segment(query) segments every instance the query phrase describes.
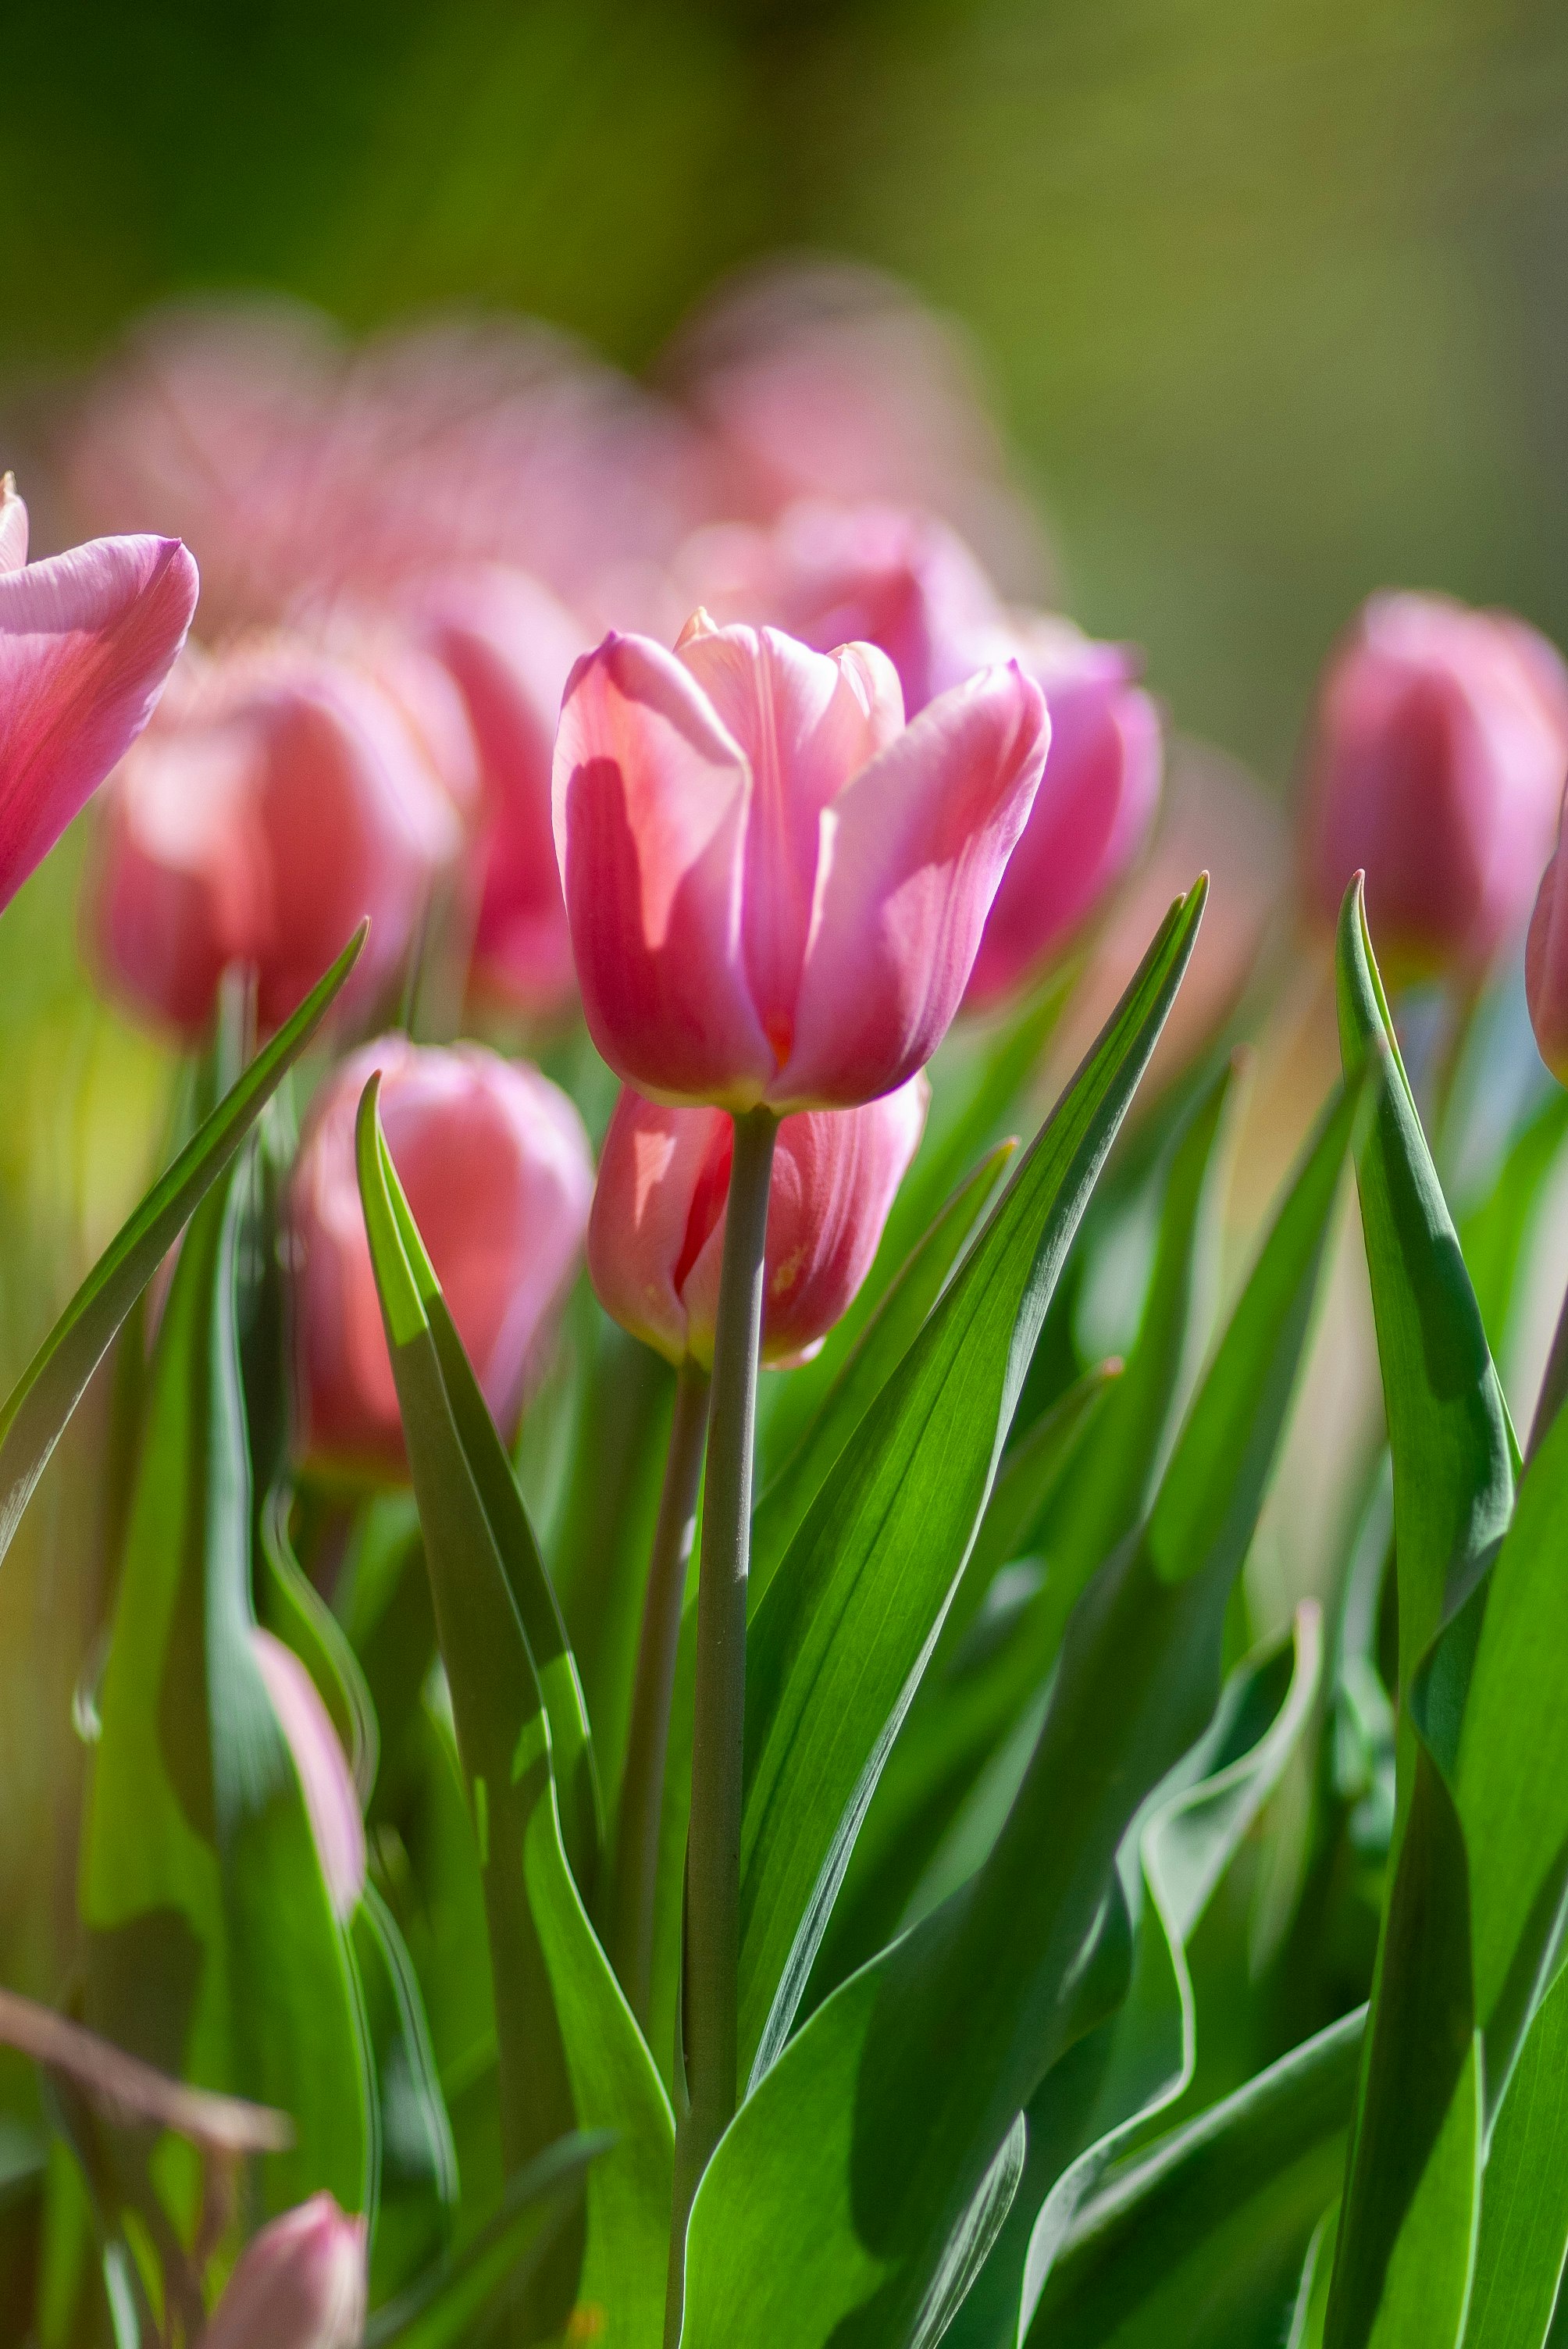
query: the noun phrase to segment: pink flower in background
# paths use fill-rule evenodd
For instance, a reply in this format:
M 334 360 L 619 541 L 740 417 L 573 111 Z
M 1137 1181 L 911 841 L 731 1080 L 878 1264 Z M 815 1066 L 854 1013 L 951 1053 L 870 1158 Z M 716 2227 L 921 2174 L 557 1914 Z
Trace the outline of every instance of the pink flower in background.
M 407 607 L 412 624 L 439 657 L 462 695 L 479 759 L 484 804 L 479 842 L 480 895 L 475 946 L 476 970 L 483 982 L 531 1012 L 551 1011 L 570 999 L 573 986 L 571 943 L 556 858 L 551 804 L 552 760 L 562 693 L 573 662 L 585 648 L 586 631 L 548 591 L 523 573 L 489 564 L 438 574 L 413 592 Z
M 352 1914 L 364 1891 L 367 1857 L 363 1820 L 352 1774 L 326 1708 L 304 1662 L 281 1640 L 262 1628 L 252 1628 L 252 1650 L 297 1771 L 323 1875 L 336 1916 L 345 1922 Z
M 719 1109 L 658 1105 L 626 1088 L 620 1098 L 606 1136 L 588 1235 L 588 1264 L 600 1300 L 616 1320 L 676 1364 L 688 1357 L 711 1366 L 733 1136 L 733 1121 Z M 781 1121 L 775 1150 L 767 1234 L 762 1361 L 785 1367 L 809 1357 L 851 1303 L 872 1263 L 894 1195 L 919 1143 L 929 1099 L 927 1080 L 918 1074 L 891 1094 L 849 1111 L 798 1112 Z
M 1511 615 L 1476 611 L 1436 595 L 1385 594 L 1369 600 L 1326 669 L 1307 753 L 1304 840 L 1306 883 L 1322 914 L 1332 919 L 1351 876 L 1365 869 L 1369 925 L 1379 954 L 1408 974 L 1451 968 L 1476 975 L 1524 924 L 1552 841 L 1568 767 L 1568 671 L 1547 640 Z
M 1528 931 L 1526 948 L 1526 989 L 1532 1020 L 1541 1056 L 1562 1082 L 1568 1083 L 1568 859 L 1564 855 L 1560 819 L 1558 843 L 1542 879 Z
M 530 1371 L 576 1263 L 587 1224 L 593 1183 L 592 1156 L 583 1122 L 567 1096 L 527 1064 L 510 1062 L 479 1045 L 425 1049 L 391 1035 L 352 1054 L 333 1074 L 313 1102 L 292 1182 L 290 1214 L 298 1398 L 303 1450 L 317 1463 L 354 1470 L 403 1470 L 404 1453 L 397 1403 L 355 1172 L 355 1125 L 360 1097 L 373 1070 L 382 1071 L 380 1109 L 389 1147 L 454 1319 L 498 1426 L 514 1434 Z
M 0 908 L 5 905 L 145 726 L 187 634 L 199 590 L 196 565 L 179 540 L 144 536 L 100 540 L 28 565 L 26 509 L 7 475 L 0 491 Z
M 324 2191 L 266 2225 L 244 2248 L 203 2335 L 204 2349 L 357 2349 L 366 2320 L 367 2228 L 364 2218 L 346 2216 L 330 2194 Z
M 645 637 L 613 636 L 576 665 L 567 689 L 554 762 L 555 832 L 580 986 L 593 1042 L 619 1075 L 652 1096 L 744 1108 L 848 1107 L 894 1089 L 928 1060 L 956 1010 L 1000 874 L 1027 817 L 1050 739 L 1043 696 L 1014 663 L 983 671 L 905 724 L 897 677 L 884 654 L 860 644 L 823 656 L 771 629 L 715 628 L 700 615 L 671 653 Z
M 194 1037 L 209 1020 L 221 972 L 232 961 L 256 968 L 261 1020 L 270 1029 L 288 1016 L 366 915 L 373 928 L 345 997 L 361 1009 L 373 1004 L 397 974 L 438 876 L 454 863 L 463 841 L 461 818 L 428 761 L 428 747 L 370 670 L 287 638 L 239 646 L 208 665 L 192 664 L 107 793 L 92 916 L 98 956 L 113 989 L 150 1017 Z
M 997 1001 L 1044 968 L 1122 878 L 1148 837 L 1159 801 L 1162 758 L 1161 727 L 1156 704 L 1134 683 L 1138 664 L 1126 647 L 1089 640 L 1066 623 L 1037 621 L 1021 641 L 1020 658 L 1045 692 L 1051 725 L 1050 749 L 1030 817 L 996 891 L 965 998 L 971 1009 Z

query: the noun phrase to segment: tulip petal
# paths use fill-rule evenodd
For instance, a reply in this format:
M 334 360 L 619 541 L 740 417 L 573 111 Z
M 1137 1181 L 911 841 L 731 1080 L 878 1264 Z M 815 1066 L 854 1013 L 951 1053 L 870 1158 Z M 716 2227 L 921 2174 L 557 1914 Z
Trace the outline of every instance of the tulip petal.
M 0 480 L 0 574 L 7 574 L 20 569 L 26 564 L 28 546 L 28 517 L 26 505 L 15 490 L 14 476 L 7 471 Z
M 197 598 L 197 566 L 179 541 L 140 536 L 95 541 L 57 557 L 0 574 L 0 907 L 5 905 L 142 729 L 185 636 Z
M 713 1230 L 720 1227 L 731 1152 L 731 1122 L 721 1110 L 655 1104 L 628 1087 L 620 1095 L 604 1140 L 586 1245 L 589 1271 L 601 1303 L 615 1321 L 678 1366 L 689 1350 L 689 1323 L 685 1291 Z M 707 1350 L 711 1351 L 712 1313 L 707 1318 Z
M 1001 875 L 1030 812 L 1049 744 L 1049 726 L 1040 688 L 1010 661 L 942 696 L 853 779 L 822 818 L 823 843 L 791 1056 L 768 1093 L 774 1105 L 846 1106 L 872 1098 L 902 1083 L 932 1055 L 957 1009 Z
M 350 1768 L 325 1706 L 304 1662 L 282 1641 L 258 1626 L 250 1632 L 252 1651 L 296 1769 L 322 1871 L 335 1915 L 344 1921 L 351 1915 L 365 1889 L 366 1849 L 363 1820 Z
M 553 793 L 556 842 L 587 1024 L 601 1055 L 627 1081 L 652 1096 L 755 1106 L 774 1074 L 775 1061 L 748 984 L 742 944 L 741 906 L 747 820 L 752 788 L 749 764 L 680 661 L 647 638 L 612 636 L 577 664 L 567 685 L 555 754 Z

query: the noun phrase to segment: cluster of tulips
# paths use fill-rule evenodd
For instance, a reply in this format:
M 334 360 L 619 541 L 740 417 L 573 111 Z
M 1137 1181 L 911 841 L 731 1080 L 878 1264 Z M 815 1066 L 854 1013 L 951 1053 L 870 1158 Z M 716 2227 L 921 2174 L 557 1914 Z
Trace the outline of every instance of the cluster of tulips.
M 1128 984 L 1171 888 L 1214 867 L 1213 942 L 1171 1075 L 1197 1067 L 1282 922 L 1328 927 L 1358 874 L 1377 956 L 1402 1002 L 1436 980 L 1466 1008 L 1521 949 L 1540 1056 L 1568 1083 L 1568 870 L 1556 845 L 1568 773 L 1568 669 L 1523 622 L 1424 594 L 1373 597 L 1328 658 L 1304 750 L 1294 877 L 1272 868 L 1274 824 L 1218 762 L 1175 751 L 1131 652 L 1007 598 L 966 541 L 1002 494 L 913 313 L 784 315 L 736 305 L 694 345 L 681 407 L 642 399 L 551 346 L 436 336 L 354 363 L 297 324 L 163 326 L 109 378 L 77 437 L 77 494 L 112 521 L 165 499 L 180 539 L 117 534 L 28 564 L 26 507 L 8 482 L 0 510 L 0 907 L 95 793 L 81 905 L 86 959 L 113 1001 L 203 1064 L 214 1100 L 281 1039 L 315 1038 L 299 1134 L 268 1127 L 288 1398 L 282 1433 L 249 1436 L 257 1489 L 329 1599 L 346 1549 L 411 1481 L 424 1524 L 450 1723 L 481 1855 L 507 1820 L 454 1653 L 477 1636 L 439 1563 L 440 1443 L 472 1448 L 460 1370 L 443 1369 L 450 1418 L 420 1419 L 414 1295 L 437 1299 L 507 1452 L 548 1422 L 583 1263 L 603 1313 L 672 1369 L 661 1496 L 650 1521 L 611 1831 L 586 1907 L 630 2017 L 676 2089 L 665 2343 L 682 2339 L 686 2235 L 701 2184 L 760 2065 L 741 1976 L 748 1632 L 759 1368 L 797 1371 L 886 1288 L 896 1199 L 927 1134 L 933 1056 L 1059 1030 Z M 189 2214 L 180 2287 L 106 2263 L 116 2337 L 239 2349 L 348 2349 L 366 2336 L 371 2232 L 321 2178 L 286 2209 Z M 362 1774 L 310 1645 L 263 1611 L 244 1635 L 294 1768 L 332 1912 L 347 1935 L 378 1868 Z M 538 2271 L 518 2336 L 643 2342 L 643 2323 L 586 2296 L 569 2226 Z M 69 2051 L 1 2032 L 123 2117 L 139 2092 L 113 2073 L 112 2018 L 90 2000 Z M 654 2043 L 670 1795 L 684 1772 L 676 2053 Z M 508 2087 L 508 1999 L 498 1979 L 503 2173 L 547 2153 L 562 2116 Z M 135 1343 L 190 1315 L 212 1235 L 193 1226 L 153 1278 Z M 518 1594 L 548 1713 L 565 1851 L 573 1834 L 552 1659 Z M 8 1476 L 0 1502 L 7 1539 L 32 1484 Z M 583 1032 L 622 1088 L 612 1102 L 579 1043 Z

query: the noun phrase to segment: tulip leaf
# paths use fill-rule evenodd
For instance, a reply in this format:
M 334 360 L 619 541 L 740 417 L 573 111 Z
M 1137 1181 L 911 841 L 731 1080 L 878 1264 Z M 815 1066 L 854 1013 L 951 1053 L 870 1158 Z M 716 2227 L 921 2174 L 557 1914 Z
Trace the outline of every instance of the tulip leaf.
M 369 2084 L 351 1960 L 325 1883 L 299 1781 L 252 1649 L 249 1468 L 235 1329 L 235 1259 L 247 1202 L 243 1166 L 202 1203 L 181 1255 L 160 1330 L 108 1668 L 83 1851 L 80 1909 L 88 1932 L 88 2018 L 105 2035 L 170 2071 L 282 2108 L 294 2118 L 296 2144 L 264 2167 L 264 2200 L 279 2210 L 325 2187 L 346 2209 L 364 2209 L 370 2182 Z
M 477 2337 L 484 2317 L 496 2313 L 504 2294 L 517 2294 L 548 2255 L 582 2197 L 585 2173 L 613 2141 L 605 2132 L 573 2135 L 549 2147 L 510 2181 L 501 2209 L 468 2245 L 370 2318 L 363 2337 L 363 2349 L 463 2349 Z
M 0 1559 L 5 1556 L 29 1497 L 94 1371 L 136 1300 L 209 1187 L 233 1158 L 269 1097 L 316 1030 L 360 953 L 367 926 L 363 926 L 315 988 L 256 1057 L 135 1210 L 70 1300 L 0 1411 Z
M 1073 1613 L 1036 1751 L 1000 1836 L 978 1872 L 934 1914 L 842 1984 L 803 2026 L 740 2109 L 697 2189 L 688 2241 L 685 2349 L 710 2349 L 748 2334 L 789 2349 L 892 2349 L 903 2342 L 1006 2138 L 1054 2064 L 1122 2002 L 1130 1957 L 1117 1857 L 1144 1803 L 1204 1731 L 1218 1703 L 1224 1617 L 1269 1480 L 1306 1338 L 1344 1160 L 1360 1107 L 1359 1092 L 1331 1105 L 1254 1268 L 1197 1397 L 1144 1525 L 1092 1578 Z M 791 2259 L 769 2258 L 787 2223 Z
M 1568 2248 L 1568 1976 L 1561 1972 L 1529 2029 L 1491 2134 L 1485 2172 L 1475 2278 L 1464 2335 L 1464 2349 L 1542 2349 L 1549 2335 Z
M 1234 2344 L 1282 2340 L 1308 2238 L 1339 2183 L 1365 2017 L 1359 2009 L 1289 2053 L 1225 2100 L 1111 2169 L 1079 2211 L 1057 2256 L 1026 2339 L 1040 2349 L 1098 2349 L 1114 2340 L 1119 2349 L 1234 2349 Z
M 272 1491 L 260 1514 L 262 1572 L 258 1578 L 258 1610 L 263 1626 L 293 1651 L 309 1673 L 344 1746 L 362 1803 L 368 1801 L 376 1781 L 379 1756 L 379 1729 L 369 1691 L 354 1650 L 338 1620 L 304 1571 L 294 1555 L 288 1529 L 290 1494 L 284 1485 Z
M 368 1885 L 352 1920 L 351 1932 L 376 2085 L 378 2119 L 378 2183 L 372 2231 L 370 2271 L 372 2297 L 384 2300 L 410 2283 L 446 2247 L 458 2193 L 458 2170 L 450 2127 L 435 2067 L 418 1984 L 397 1923 L 374 1887 Z
M 753 1619 L 748 1667 L 746 1772 L 741 1860 L 740 2037 L 742 2067 L 758 2078 L 783 2045 L 878 1775 L 923 1669 L 979 1525 L 1050 1292 L 1081 1213 L 1161 1029 L 1192 947 L 1205 892 L 1202 882 L 1173 906 L 1097 1045 L 1019 1165 L 955 1277 L 820 1488 Z
M 592 1927 L 566 1850 L 553 1768 L 553 1725 L 524 1621 L 541 1611 L 540 1593 L 527 1590 L 528 1554 L 509 1576 L 500 1542 L 513 1540 L 522 1505 L 487 1410 L 470 1407 L 471 1372 L 450 1325 L 379 1129 L 373 1078 L 361 1102 L 357 1143 L 360 1189 L 404 1424 L 469 1805 L 480 1853 L 495 1987 L 503 2138 L 510 2161 L 519 2165 L 573 2127 L 613 2129 L 617 2141 L 589 2178 L 585 2243 L 564 2236 L 536 2281 L 539 2322 L 559 2325 L 577 2299 L 580 2325 L 612 2309 L 632 2340 L 655 2336 L 663 2313 L 674 2124 L 657 2074 Z

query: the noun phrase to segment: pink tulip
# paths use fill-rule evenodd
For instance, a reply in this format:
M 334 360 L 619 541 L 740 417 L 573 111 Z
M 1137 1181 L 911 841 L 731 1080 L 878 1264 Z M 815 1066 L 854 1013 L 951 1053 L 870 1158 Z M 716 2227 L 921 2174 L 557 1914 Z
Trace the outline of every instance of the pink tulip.
M 36 564 L 26 564 L 27 516 L 9 474 L 0 485 L 0 907 L 4 907 L 145 726 L 186 635 L 198 596 L 197 567 L 179 540 L 150 537 L 102 538 Z
M 253 1627 L 251 1637 L 253 1653 L 294 1763 L 323 1874 L 335 1914 L 346 1922 L 364 1893 L 366 1862 L 365 1830 L 356 1790 L 338 1737 L 310 1673 L 291 1649 L 265 1630 Z
M 597 1049 L 624 1080 L 653 1097 L 746 1108 L 848 1107 L 895 1089 L 929 1058 L 955 1012 L 1001 873 L 1028 815 L 1050 736 L 1042 694 L 1014 663 L 986 670 L 937 699 L 906 727 L 897 677 L 885 654 L 861 644 L 823 657 L 772 629 L 716 628 L 700 615 L 671 653 L 646 638 L 613 635 L 573 667 L 563 705 L 553 773 L 555 831 L 584 1013 Z
M 1045 772 L 1027 823 L 995 894 L 965 999 L 968 1008 L 984 1007 L 1006 995 L 1048 963 L 1120 880 L 1148 837 L 1159 800 L 1162 757 L 1160 717 L 1153 700 L 1133 684 L 1136 664 L 1124 647 L 1090 641 L 1065 623 L 1035 622 L 1021 657 L 1045 691 L 1053 730 Z
M 687 1357 L 711 1368 L 734 1129 L 731 1119 L 717 1108 L 656 1105 L 629 1088 L 623 1091 L 606 1136 L 588 1235 L 588 1264 L 600 1300 L 614 1319 L 677 1365 Z M 928 1082 L 919 1073 L 892 1093 L 850 1111 L 796 1112 L 782 1121 L 777 1137 L 769 1209 L 761 1356 L 764 1363 L 783 1368 L 809 1358 L 849 1307 L 870 1269 L 897 1188 L 919 1143 L 929 1099 Z
M 481 1388 L 502 1433 L 514 1434 L 530 1372 L 583 1244 L 593 1189 L 593 1161 L 582 1122 L 568 1097 L 527 1064 L 509 1062 L 479 1045 L 424 1049 L 390 1035 L 348 1057 L 313 1102 L 291 1185 L 298 1397 L 304 1448 L 317 1464 L 355 1473 L 403 1470 L 404 1452 L 397 1398 L 355 1174 L 355 1123 L 360 1097 L 373 1070 L 382 1071 L 381 1112 L 392 1156 Z
M 1552 646 L 1510 615 L 1475 611 L 1434 595 L 1388 594 L 1372 597 L 1329 662 L 1322 685 L 1307 762 L 1305 842 L 1306 881 L 1322 913 L 1331 916 L 1356 870 L 1365 869 L 1369 924 L 1380 954 L 1407 975 L 1453 968 L 1473 976 L 1523 926 L 1552 840 L 1568 766 L 1568 673 Z
M 1542 1057 L 1562 1082 L 1568 1084 L 1568 860 L 1564 854 L 1560 824 L 1558 843 L 1542 879 L 1528 932 L 1526 948 L 1526 988 L 1532 1020 Z
M 549 592 L 526 574 L 496 565 L 444 574 L 424 585 L 409 607 L 460 690 L 479 753 L 484 803 L 480 854 L 481 879 L 475 950 L 478 976 L 529 1012 L 549 1011 L 571 998 L 573 985 L 571 944 L 555 854 L 551 809 L 552 757 L 562 692 L 573 662 L 584 648 L 584 629 Z
M 379 999 L 401 965 L 438 876 L 457 856 L 463 834 L 459 814 L 429 764 L 428 747 L 371 670 L 284 637 L 238 647 L 183 679 L 107 794 L 96 903 L 98 947 L 110 984 L 144 1012 L 193 1036 L 207 1023 L 222 968 L 233 961 L 256 968 L 260 1019 L 270 1029 L 286 1019 L 366 914 L 373 926 L 346 999 L 362 1009 Z
M 244 2247 L 203 2336 L 204 2349 L 356 2349 L 364 2331 L 366 2304 L 366 2225 L 363 2217 L 346 2217 L 330 2193 L 323 2192 L 269 2223 Z

